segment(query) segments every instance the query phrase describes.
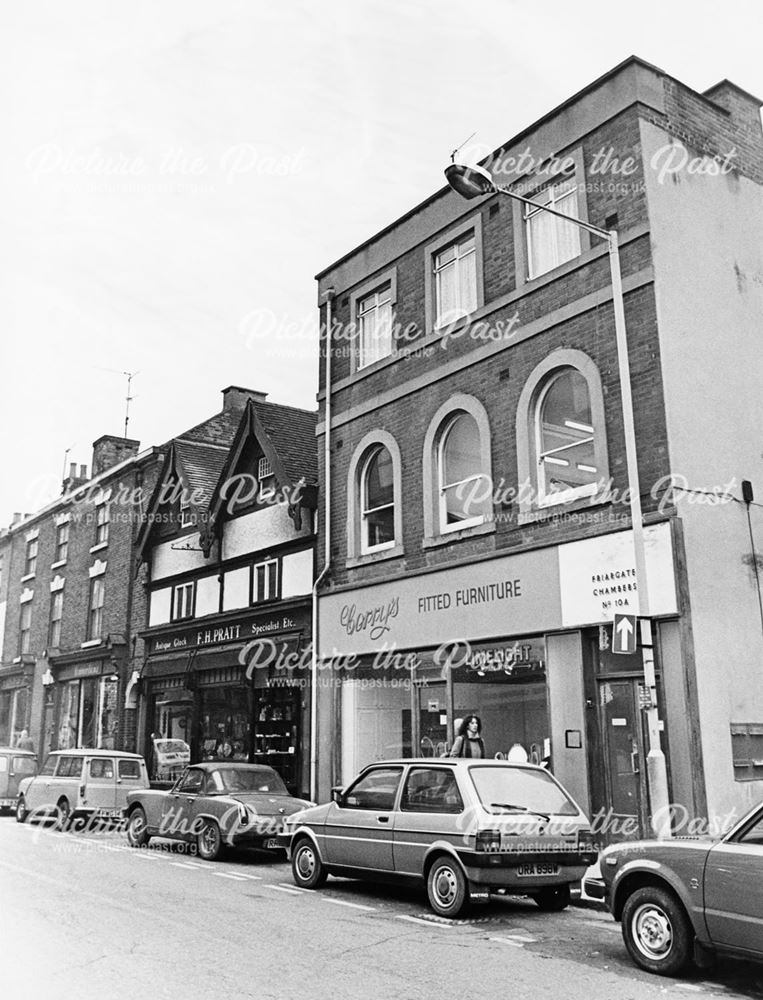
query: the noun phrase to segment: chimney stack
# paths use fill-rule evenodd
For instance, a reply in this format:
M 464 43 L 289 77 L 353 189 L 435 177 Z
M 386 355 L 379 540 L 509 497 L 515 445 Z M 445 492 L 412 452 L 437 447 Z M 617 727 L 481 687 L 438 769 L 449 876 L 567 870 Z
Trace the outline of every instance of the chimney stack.
M 264 403 L 267 399 L 267 393 L 236 386 L 230 386 L 222 390 L 224 400 L 223 407 L 224 412 L 234 409 L 243 409 L 249 399 L 257 403 Z
M 70 463 L 69 474 L 63 481 L 62 486 L 62 495 L 74 490 L 85 484 L 88 480 L 87 465 L 80 465 L 80 472 L 78 477 L 77 472 L 77 467 L 76 463 Z
M 103 435 L 93 443 L 92 472 L 93 477 L 97 476 L 103 472 L 138 454 L 140 444 L 138 440 L 109 435 Z

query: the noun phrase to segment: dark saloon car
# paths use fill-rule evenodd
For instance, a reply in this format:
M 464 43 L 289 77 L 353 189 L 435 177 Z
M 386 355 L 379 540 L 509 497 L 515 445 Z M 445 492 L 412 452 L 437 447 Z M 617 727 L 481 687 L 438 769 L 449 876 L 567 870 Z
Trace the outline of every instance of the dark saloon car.
M 201 858 L 214 861 L 226 846 L 277 849 L 276 836 L 282 829 L 285 818 L 313 804 L 291 796 L 278 773 L 268 766 L 234 762 L 207 762 L 188 767 L 170 790 L 149 789 L 132 792 L 127 796 L 127 839 L 131 846 L 142 847 L 153 837 L 169 838 L 195 844 Z
M 457 917 L 473 901 L 486 900 L 491 892 L 501 891 L 532 897 L 543 910 L 562 910 L 570 901 L 570 889 L 596 859 L 589 821 L 557 780 L 541 767 L 477 759 L 426 759 L 396 760 L 370 765 L 344 790 L 335 790 L 333 801 L 289 818 L 279 841 L 289 852 L 295 884 L 304 888 L 318 889 L 329 874 L 354 878 L 425 883 L 431 908 L 440 916 Z
M 676 975 L 688 967 L 693 960 L 706 965 L 716 953 L 763 961 L 763 803 L 749 813 L 721 839 L 680 839 L 621 843 L 607 848 L 600 857 L 602 879 L 584 882 L 588 894 L 603 896 L 616 920 L 621 921 L 624 941 L 631 958 L 639 967 L 661 975 Z

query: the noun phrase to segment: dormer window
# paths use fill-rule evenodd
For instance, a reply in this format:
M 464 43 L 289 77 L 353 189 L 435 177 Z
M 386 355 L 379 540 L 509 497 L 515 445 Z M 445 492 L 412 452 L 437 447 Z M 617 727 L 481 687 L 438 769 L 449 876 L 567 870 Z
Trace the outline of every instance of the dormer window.
M 180 513 L 180 524 L 181 528 L 191 527 L 194 523 L 194 519 L 192 510 L 189 504 L 184 504 L 181 500 Z
M 258 459 L 258 471 L 257 475 L 260 497 L 266 497 L 272 495 L 275 490 L 275 478 L 270 460 L 263 456 Z

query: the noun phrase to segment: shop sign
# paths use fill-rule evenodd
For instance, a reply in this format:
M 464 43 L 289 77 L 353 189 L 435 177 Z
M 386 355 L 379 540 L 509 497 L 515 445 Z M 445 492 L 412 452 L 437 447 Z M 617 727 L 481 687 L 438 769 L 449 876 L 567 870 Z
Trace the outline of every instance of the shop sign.
M 301 628 L 303 622 L 288 615 L 283 616 L 250 618 L 202 628 L 190 627 L 171 634 L 148 639 L 149 655 L 224 644 L 247 642 L 253 638 L 261 637 Z
M 382 649 L 407 649 L 441 645 L 445 642 L 483 640 L 499 634 L 519 634 L 559 627 L 561 620 L 557 550 L 552 547 L 480 562 L 341 593 L 328 595 L 319 601 L 321 658 L 353 654 L 375 653 Z
M 472 648 L 465 659 L 465 667 L 481 676 L 498 674 L 508 676 L 545 673 L 543 659 L 533 656 L 533 643 L 519 641 L 512 643 Z
M 615 614 L 637 615 L 639 610 L 632 531 L 613 533 L 559 546 L 559 575 L 563 626 L 575 626 L 612 622 Z M 670 524 L 662 523 L 644 528 L 644 539 L 650 616 L 677 614 L 677 606 Z

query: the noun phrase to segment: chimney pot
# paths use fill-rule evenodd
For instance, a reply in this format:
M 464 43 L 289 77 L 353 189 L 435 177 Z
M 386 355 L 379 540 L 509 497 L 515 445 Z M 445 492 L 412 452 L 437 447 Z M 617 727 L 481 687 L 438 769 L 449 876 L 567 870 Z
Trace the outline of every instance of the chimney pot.
M 69 478 L 74 479 L 76 478 L 76 463 L 70 463 L 70 465 Z
M 81 464 L 80 467 L 80 478 L 83 479 L 87 479 L 87 467 L 85 464 Z

